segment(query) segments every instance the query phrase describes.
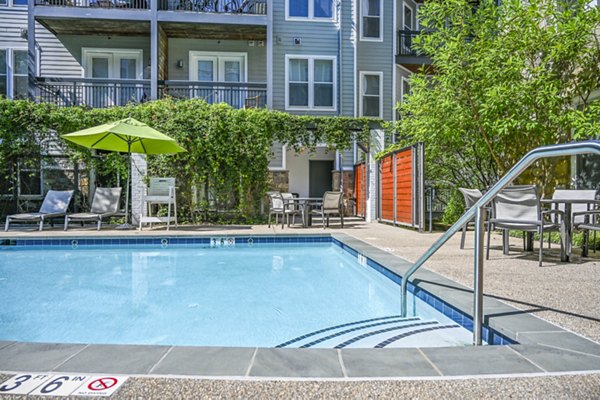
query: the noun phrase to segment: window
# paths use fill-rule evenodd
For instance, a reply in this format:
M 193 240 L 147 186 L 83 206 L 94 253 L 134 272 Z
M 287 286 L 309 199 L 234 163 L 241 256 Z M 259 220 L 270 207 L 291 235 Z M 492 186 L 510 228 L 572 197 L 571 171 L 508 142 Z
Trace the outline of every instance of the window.
M 312 109 L 335 110 L 336 88 L 336 82 L 335 57 L 315 56 L 286 56 L 287 61 L 286 66 L 286 109 Z
M 404 102 L 404 98 L 409 95 L 410 95 L 410 84 L 408 79 L 404 77 L 402 77 L 402 84 L 401 91 L 402 89 L 401 96 L 401 102 Z
M 28 54 L 27 50 L 5 48 L 0 50 L 0 95 L 13 99 L 26 99 L 28 96 Z
M 304 19 L 333 19 L 333 0 L 287 0 L 286 7 L 287 5 L 287 19 L 294 19 L 299 18 Z
M 382 22 L 383 0 L 362 0 L 362 6 L 361 11 L 362 15 L 361 22 L 361 40 L 376 40 L 378 41 L 383 40 L 383 26 Z
M 5 6 L 17 6 L 26 7 L 28 4 L 27 0 L 0 0 L 0 7 Z
M 361 96 L 360 103 L 360 115 L 366 117 L 371 117 L 382 118 L 383 111 L 382 96 L 383 85 L 382 87 L 383 73 L 381 72 L 360 72 L 360 92 Z
M 404 4 L 403 21 L 403 29 L 405 33 L 401 39 L 401 43 L 403 50 L 403 54 L 409 55 L 413 54 L 412 52 L 413 18 L 413 13 L 412 8 Z

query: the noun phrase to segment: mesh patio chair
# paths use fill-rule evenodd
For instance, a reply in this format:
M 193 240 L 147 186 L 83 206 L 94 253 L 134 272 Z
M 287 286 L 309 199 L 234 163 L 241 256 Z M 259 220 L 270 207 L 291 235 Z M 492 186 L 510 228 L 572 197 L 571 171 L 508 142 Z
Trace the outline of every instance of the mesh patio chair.
M 552 210 L 542 211 L 540 200 L 535 186 L 520 186 L 518 187 L 510 187 L 505 189 L 495 197 L 492 203 L 492 217 L 489 221 L 488 228 L 486 259 L 489 259 L 489 255 L 491 231 L 494 229 L 499 229 L 503 231 L 514 230 L 539 233 L 540 238 L 539 261 L 539 266 L 542 266 L 543 235 L 545 232 L 560 231 L 562 223 L 558 223 L 548 220 L 547 216 L 552 214 L 565 215 L 561 210 Z M 503 247 L 505 255 L 508 250 L 508 242 Z M 564 251 L 564 243 L 561 243 L 561 250 Z
M 335 215 L 339 215 L 342 229 L 344 225 L 343 214 L 344 213 L 342 200 L 343 196 L 342 192 L 328 191 L 324 193 L 322 202 L 320 210 L 313 210 L 313 213 L 321 216 L 323 225 L 323 228 L 329 227 L 329 222 L 330 216 Z
M 51 190 L 48 191 L 38 212 L 9 215 L 6 218 L 5 227 L 5 231 L 8 231 L 11 222 L 29 222 L 33 221 L 39 223 L 39 230 L 42 231 L 44 222 L 51 219 L 64 216 L 66 213 L 74 192 L 73 190 L 63 191 L 57 191 Z
M 480 190 L 476 189 L 459 188 L 459 190 L 463 195 L 465 202 L 466 210 L 470 209 L 482 196 L 482 192 Z M 464 249 L 466 234 L 468 225 L 474 225 L 474 221 L 470 221 L 463 226 L 460 245 L 460 249 Z
M 589 253 L 589 235 L 590 231 L 593 231 L 595 236 L 597 231 L 600 231 L 600 209 L 595 209 L 593 210 L 589 210 L 577 212 L 573 213 L 573 229 L 583 231 L 583 235 L 582 256 L 587 257 Z M 594 250 L 595 253 L 595 247 Z
M 287 217 L 288 226 L 290 226 L 290 216 L 294 216 L 294 224 L 296 215 L 301 215 L 301 212 L 293 201 L 293 195 L 290 193 L 268 192 L 270 203 L 269 209 L 268 224 L 269 228 L 271 225 L 271 216 L 275 214 L 275 225 L 278 225 L 278 216 L 281 215 L 282 230 L 284 228 Z
M 102 221 L 118 213 L 119 205 L 122 188 L 118 187 L 116 188 L 96 188 L 91 205 L 90 212 L 70 214 L 65 215 L 64 224 L 64 230 L 67 230 L 70 222 L 96 222 L 97 226 L 97 231 L 101 229 Z

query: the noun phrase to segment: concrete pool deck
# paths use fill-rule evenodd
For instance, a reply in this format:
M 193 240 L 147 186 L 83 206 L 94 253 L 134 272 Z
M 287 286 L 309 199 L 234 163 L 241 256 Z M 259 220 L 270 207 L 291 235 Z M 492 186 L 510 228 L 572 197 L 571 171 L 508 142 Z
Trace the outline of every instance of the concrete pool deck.
M 538 269 L 535 255 L 515 252 L 504 257 L 499 249 L 500 237 L 494 237 L 497 250 L 492 249 L 491 260 L 485 264 L 486 321 L 494 328 L 521 343 L 517 345 L 475 348 L 371 349 L 315 350 L 281 349 L 183 348 L 164 346 L 127 346 L 134 356 L 122 358 L 124 347 L 72 345 L 46 345 L 19 343 L 0 343 L 0 371 L 13 372 L 23 371 L 106 372 L 144 375 L 239 377 L 239 385 L 262 386 L 243 380 L 250 378 L 364 378 L 461 376 L 478 387 L 476 376 L 520 375 L 509 380 L 554 381 L 564 379 L 567 386 L 577 380 L 579 393 L 590 395 L 599 392 L 600 346 L 568 330 L 599 340 L 600 332 L 598 260 L 577 258 L 571 265 L 558 262 L 558 253 L 545 258 L 544 267 Z M 409 264 L 392 254 L 414 261 L 440 234 L 422 234 L 381 224 L 367 224 L 355 222 L 346 229 L 328 229 L 270 228 L 260 226 L 225 229 L 221 227 L 185 228 L 168 232 L 163 230 L 128 232 L 107 230 L 100 232 L 100 236 L 138 236 L 142 235 L 177 236 L 182 235 L 285 234 L 330 233 L 351 235 L 343 240 L 360 252 L 402 274 Z M 472 306 L 472 296 L 468 289 L 472 284 L 472 249 L 458 250 L 458 236 L 450 241 L 414 278 L 420 287 L 469 313 Z M 50 230 L 40 233 L 14 230 L 0 235 L 0 239 L 5 238 L 98 236 L 96 230 L 74 230 L 66 232 Z M 141 382 L 166 387 L 173 384 L 170 380 L 139 377 L 127 382 L 116 396 L 124 395 L 130 386 L 144 386 Z M 182 387 L 206 385 L 206 381 L 197 380 L 181 380 Z M 551 373 L 570 373 L 574 371 L 587 371 L 587 375 L 550 376 Z M 546 319 L 570 329 L 565 330 L 533 316 L 539 312 Z M 323 383 L 324 387 L 338 387 L 341 383 Z M 298 387 L 299 383 L 285 382 L 283 386 Z M 210 387 L 230 381 L 216 380 Z M 559 278 L 568 273 L 569 279 L 563 282 Z M 507 303 L 515 304 L 520 310 L 510 307 Z M 560 297 L 560 305 L 555 305 L 556 297 Z M 399 384 L 391 384 L 382 386 L 393 388 Z M 369 385 L 365 383 L 354 383 L 360 387 Z M 439 387 L 428 382 L 424 386 Z M 376 247 L 364 246 L 363 241 Z

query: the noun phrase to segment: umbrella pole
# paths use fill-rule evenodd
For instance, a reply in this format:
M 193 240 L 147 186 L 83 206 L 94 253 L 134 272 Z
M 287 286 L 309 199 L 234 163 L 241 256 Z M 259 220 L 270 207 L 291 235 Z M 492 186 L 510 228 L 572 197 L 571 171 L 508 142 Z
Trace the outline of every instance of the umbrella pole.
M 130 193 L 131 171 L 131 164 L 132 160 L 131 155 L 131 143 L 132 142 L 128 141 L 128 171 L 126 188 L 125 209 L 125 223 L 118 226 L 117 225 L 117 229 L 131 229 L 134 227 L 128 222 L 130 221 L 129 214 L 129 201 Z
M 127 183 L 126 192 L 125 213 L 125 224 L 128 224 L 131 219 L 129 213 L 129 199 L 130 195 L 131 175 L 131 164 L 132 160 L 131 156 L 131 152 L 129 151 L 128 154 L 128 170 Z M 129 144 L 129 149 L 130 151 L 130 146 Z

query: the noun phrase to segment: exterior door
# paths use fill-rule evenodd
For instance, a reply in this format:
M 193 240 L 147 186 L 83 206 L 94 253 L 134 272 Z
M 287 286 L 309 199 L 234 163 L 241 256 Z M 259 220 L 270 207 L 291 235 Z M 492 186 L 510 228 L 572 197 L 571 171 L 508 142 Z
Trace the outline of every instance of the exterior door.
M 138 85 L 130 83 L 119 83 L 115 80 L 137 80 L 142 76 L 141 51 L 97 51 L 84 49 L 85 75 L 86 78 L 93 78 L 114 79 L 115 82 L 108 81 L 88 84 L 85 90 L 85 96 L 86 102 L 94 107 L 105 107 L 117 105 L 124 105 L 132 101 L 140 101 L 143 94 L 143 85 Z
M 309 163 L 309 197 L 322 197 L 325 191 L 332 191 L 332 172 L 334 168 L 334 161 L 310 160 Z
M 118 71 L 115 71 L 118 79 L 131 80 L 136 80 L 138 73 L 138 59 L 129 55 L 115 55 Z M 141 101 L 140 94 L 143 89 L 141 85 L 125 84 L 117 86 L 119 105 L 124 105 L 130 102 Z
M 111 53 L 94 53 L 89 55 L 86 71 L 86 77 L 91 78 L 95 78 L 108 79 L 113 77 L 112 65 L 114 61 Z M 85 98 L 86 103 L 95 108 L 101 108 L 113 105 L 111 99 L 110 86 L 106 83 L 93 83 L 84 89 L 86 93 Z
M 246 54 L 230 53 L 215 54 L 196 52 L 190 53 L 190 80 L 200 82 L 210 82 L 211 84 L 202 85 L 202 84 L 195 85 L 192 91 L 193 97 L 205 99 L 209 103 L 225 102 L 237 108 L 243 107 L 246 95 L 241 88 L 236 87 L 235 83 L 246 82 Z M 233 83 L 233 85 L 220 85 L 217 83 Z

